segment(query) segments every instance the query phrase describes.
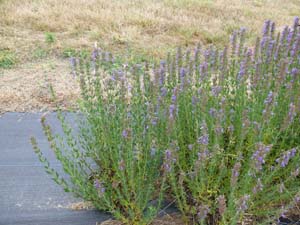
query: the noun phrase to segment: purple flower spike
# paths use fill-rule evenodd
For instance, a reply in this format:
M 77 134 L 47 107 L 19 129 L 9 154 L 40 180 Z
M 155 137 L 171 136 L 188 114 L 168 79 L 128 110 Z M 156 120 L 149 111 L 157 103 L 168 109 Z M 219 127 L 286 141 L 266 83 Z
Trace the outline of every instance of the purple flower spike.
M 209 111 L 210 116 L 215 117 L 217 112 L 218 111 L 214 108 L 210 108 Z
M 129 129 L 124 129 L 122 132 L 123 139 L 124 138 L 128 138 L 129 133 L 128 130 Z
M 176 86 L 173 90 L 173 91 L 172 95 L 171 100 L 174 105 L 177 99 L 177 89 Z
M 237 204 L 237 207 L 239 212 L 243 212 L 247 210 L 248 208 L 248 202 L 250 198 L 250 195 L 246 195 L 242 196 L 239 200 Z
M 294 119 L 296 116 L 296 106 L 292 103 L 291 102 L 289 106 L 288 117 L 288 122 L 291 123 L 292 123 Z
M 235 164 L 232 170 L 231 181 L 231 185 L 234 186 L 236 185 L 240 172 L 241 164 L 242 163 L 239 162 L 235 163 Z
M 199 220 L 200 221 L 204 220 L 206 218 L 210 211 L 210 208 L 208 206 L 204 205 L 200 205 L 198 208 L 197 216 Z
M 240 69 L 238 74 L 237 79 L 240 80 L 243 78 L 246 73 L 246 60 L 243 60 L 240 65 Z
M 258 178 L 256 186 L 253 188 L 253 192 L 254 194 L 258 193 L 258 192 L 263 190 L 263 185 L 260 178 Z
M 203 135 L 199 137 L 197 141 L 198 144 L 207 145 L 209 144 L 209 136 L 207 135 Z
M 265 21 L 263 29 L 263 33 L 262 31 L 264 37 L 267 36 L 268 36 L 270 28 L 271 21 L 270 20 L 266 20 L 268 21 Z
M 125 163 L 124 160 L 120 160 L 122 161 L 119 161 L 119 169 L 120 171 L 124 171 L 125 167 Z
M 209 158 L 210 155 L 208 150 L 206 149 L 202 151 L 197 153 L 198 157 L 198 162 L 203 162 L 208 158 Z
M 258 147 L 254 154 L 253 154 L 252 158 L 254 161 L 255 168 L 257 171 L 261 171 L 262 170 L 262 166 L 265 162 L 265 158 L 270 151 L 271 149 L 271 145 L 265 145 L 262 143 L 258 143 Z
M 273 36 L 275 32 L 275 23 L 273 22 L 271 22 L 271 35 Z
M 94 187 L 98 190 L 100 194 L 104 194 L 106 189 L 105 188 L 103 185 L 103 182 L 100 182 L 97 178 L 94 182 Z
M 269 105 L 273 102 L 273 93 L 274 92 L 270 91 L 267 97 L 264 102 L 264 104 Z
M 282 154 L 282 156 L 280 158 L 276 159 L 276 162 L 283 168 L 287 166 L 291 158 L 292 159 L 294 157 L 295 157 L 297 150 L 296 148 L 292 148 L 292 149 Z
M 213 96 L 218 96 L 222 90 L 222 87 L 220 86 L 213 86 L 212 85 L 211 92 Z
M 161 90 L 161 96 L 164 97 L 167 95 L 167 89 L 164 87 L 162 87 Z
M 163 168 L 167 173 L 171 172 L 172 166 L 172 164 L 176 162 L 176 158 L 174 158 L 172 153 L 171 150 L 167 149 L 165 152 L 163 167 Z
M 170 119 L 173 119 L 174 118 L 174 114 L 176 107 L 174 104 L 171 104 L 169 108 L 169 115 Z
M 192 96 L 192 105 L 194 106 L 199 102 L 199 98 L 195 96 Z

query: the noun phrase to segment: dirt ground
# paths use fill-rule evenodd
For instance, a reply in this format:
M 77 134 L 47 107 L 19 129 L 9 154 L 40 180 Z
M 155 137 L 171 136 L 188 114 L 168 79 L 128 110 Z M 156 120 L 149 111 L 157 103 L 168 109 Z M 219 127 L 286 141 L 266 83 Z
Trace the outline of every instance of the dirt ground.
M 0 113 L 9 112 L 34 112 L 51 110 L 55 109 L 55 102 L 52 101 L 50 89 L 51 84 L 57 96 L 58 103 L 64 108 L 74 107 L 78 98 L 80 90 L 78 81 L 70 74 L 69 62 L 66 60 L 51 58 L 53 59 L 46 59 L 42 61 L 26 63 L 12 69 L 0 71 Z

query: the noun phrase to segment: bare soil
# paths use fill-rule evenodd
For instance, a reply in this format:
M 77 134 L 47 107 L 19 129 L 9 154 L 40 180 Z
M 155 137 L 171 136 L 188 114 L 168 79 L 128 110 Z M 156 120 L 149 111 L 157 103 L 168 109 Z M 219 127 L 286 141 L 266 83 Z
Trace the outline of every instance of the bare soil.
M 54 110 L 57 103 L 63 108 L 76 107 L 76 102 L 79 96 L 80 90 L 78 81 L 71 75 L 68 60 L 54 59 L 45 59 L 44 61 L 32 62 L 23 64 L 13 69 L 0 71 L 0 113 L 9 112 L 33 112 Z M 51 84 L 56 94 L 57 99 L 54 103 L 50 89 Z

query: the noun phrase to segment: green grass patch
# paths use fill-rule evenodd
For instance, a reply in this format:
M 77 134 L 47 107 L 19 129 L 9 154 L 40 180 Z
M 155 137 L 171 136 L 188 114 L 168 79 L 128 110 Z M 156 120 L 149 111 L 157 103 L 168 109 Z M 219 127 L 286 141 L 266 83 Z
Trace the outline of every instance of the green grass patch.
M 14 53 L 8 50 L 0 50 L 0 68 L 8 69 L 12 67 L 16 62 L 16 57 Z

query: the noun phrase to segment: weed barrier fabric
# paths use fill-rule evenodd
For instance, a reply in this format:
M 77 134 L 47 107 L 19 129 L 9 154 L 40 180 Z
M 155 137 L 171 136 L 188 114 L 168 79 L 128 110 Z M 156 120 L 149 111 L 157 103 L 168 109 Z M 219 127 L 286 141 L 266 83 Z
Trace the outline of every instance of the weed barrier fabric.
M 47 141 L 43 135 L 40 122 L 42 114 L 24 113 L 7 113 L 0 116 L 0 200 L 0 225 L 13 225 L 17 224 L 24 225 L 34 225 L 32 224 L 45 225 L 69 224 L 76 225 L 94 225 L 99 222 L 109 219 L 111 216 L 106 213 L 93 210 L 86 210 L 76 211 L 69 209 L 71 203 L 81 202 L 82 200 L 73 198 L 69 193 L 65 193 L 62 188 L 55 184 L 45 172 L 43 166 L 38 160 L 32 149 L 29 139 L 33 134 L 37 138 L 45 154 L 50 160 L 51 165 L 60 172 L 61 170 L 60 164 L 57 162 L 53 153 L 50 149 Z M 54 112 L 46 116 L 48 122 L 55 131 L 60 132 L 60 125 Z M 68 114 L 67 118 L 72 120 L 72 114 Z

